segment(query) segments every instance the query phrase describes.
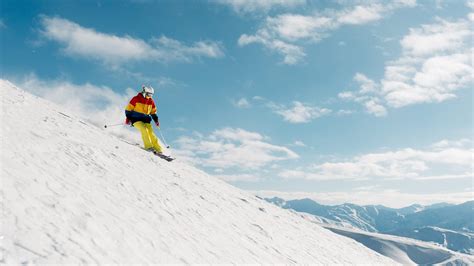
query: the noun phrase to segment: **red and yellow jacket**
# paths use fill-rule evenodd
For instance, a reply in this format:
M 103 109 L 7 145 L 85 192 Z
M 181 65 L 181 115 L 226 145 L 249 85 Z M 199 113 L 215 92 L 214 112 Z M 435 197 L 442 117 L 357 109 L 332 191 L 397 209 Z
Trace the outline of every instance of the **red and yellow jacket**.
M 157 112 L 155 104 L 152 98 L 148 98 L 144 97 L 142 93 L 138 93 L 137 95 L 132 98 L 127 106 L 126 105 L 125 111 L 126 117 L 130 120 L 132 124 L 138 121 L 141 121 L 146 123 L 150 123 L 152 118 L 156 122 L 158 121 L 158 117 L 155 112 Z

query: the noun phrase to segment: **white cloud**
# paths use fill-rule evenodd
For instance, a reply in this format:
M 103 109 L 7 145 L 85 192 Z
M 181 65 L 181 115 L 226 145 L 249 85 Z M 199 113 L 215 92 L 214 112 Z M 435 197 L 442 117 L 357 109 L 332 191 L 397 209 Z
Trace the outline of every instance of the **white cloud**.
M 442 9 L 444 8 L 445 0 L 435 0 L 435 5 L 437 9 Z
M 312 180 L 316 180 L 320 181 L 325 180 L 337 179 L 341 180 L 346 179 L 361 179 L 363 178 L 345 177 L 341 176 L 337 176 L 335 179 L 334 176 L 325 175 L 321 173 L 308 170 L 283 170 L 277 175 L 285 179 L 295 179 Z
M 231 128 L 224 128 L 222 129 L 216 130 L 211 134 L 209 138 L 214 141 L 214 140 L 225 139 L 223 140 L 239 141 L 243 142 L 252 141 L 261 141 L 267 138 L 258 133 L 254 132 L 247 131 L 239 128 L 235 129 Z
M 466 2 L 466 6 L 473 10 L 474 10 L 474 0 L 467 0 Z
M 357 92 L 346 91 L 339 94 L 339 98 L 358 102 L 364 105 L 368 112 L 380 116 L 386 114 L 386 106 L 396 108 L 419 103 L 439 103 L 456 97 L 456 91 L 470 86 L 474 80 L 474 70 L 471 60 L 474 50 L 471 46 L 471 39 L 474 35 L 468 20 L 462 19 L 452 22 L 437 18 L 437 23 L 410 29 L 409 33 L 401 39 L 402 54 L 399 59 L 386 63 L 384 78 L 377 83 L 358 72 L 354 77 L 360 88 Z
M 376 88 L 376 85 L 374 81 L 368 78 L 363 74 L 359 73 L 356 73 L 355 77 L 354 75 L 354 80 L 359 83 L 361 89 L 360 91 L 361 93 L 365 93 L 374 92 Z
M 0 19 L 0 30 L 5 29 L 7 27 L 3 19 Z
M 354 113 L 354 111 L 352 110 L 348 110 L 342 109 L 340 110 L 336 113 L 336 114 L 340 116 L 349 115 Z
M 339 15 L 337 19 L 340 24 L 364 24 L 369 22 L 378 20 L 382 18 L 382 14 L 384 10 L 383 6 L 379 4 L 373 4 L 375 5 L 363 6 L 357 6 L 351 10 L 345 10 Z
M 474 4 L 474 0 L 467 0 L 466 2 L 466 6 L 471 9 L 471 12 L 471 13 L 468 14 L 468 18 L 472 23 L 474 20 L 474 12 L 473 13 L 472 11 L 474 11 Z
M 432 145 L 432 148 L 437 149 L 443 149 L 449 147 L 454 147 L 458 148 L 467 147 L 471 147 L 472 149 L 472 142 L 470 139 L 464 138 L 465 139 L 455 140 L 442 140 Z
M 253 95 L 252 100 L 259 101 L 265 101 L 266 99 L 260 96 L 254 96 Z
M 234 106 L 238 107 L 239 108 L 249 108 L 251 106 L 249 102 L 246 98 L 242 98 L 237 101 L 233 102 Z
M 211 41 L 200 41 L 196 42 L 191 46 L 187 46 L 179 41 L 163 36 L 159 38 L 154 38 L 151 42 L 155 45 L 154 50 L 161 53 L 163 58 L 168 61 L 186 61 L 190 62 L 196 57 L 200 57 L 219 58 L 224 56 L 224 53 L 219 43 Z
M 293 101 L 290 105 L 278 104 L 271 101 L 265 98 L 259 96 L 255 96 L 251 98 L 256 103 L 258 102 L 267 108 L 268 108 L 274 113 L 279 115 L 286 121 L 290 123 L 308 123 L 317 118 L 331 114 L 332 110 L 325 108 L 315 106 L 297 101 Z M 244 99 L 243 106 L 247 106 L 247 103 L 245 97 L 240 100 Z M 233 105 L 239 106 L 238 102 Z
M 229 6 L 236 12 L 240 14 L 248 13 L 261 12 L 267 12 L 273 8 L 279 7 L 286 8 L 292 8 L 306 4 L 306 0 L 247 0 L 212 0 L 216 3 Z
M 378 96 L 365 96 L 368 94 L 377 94 L 377 84 L 372 80 L 368 78 L 364 75 L 360 73 L 356 73 L 354 79 L 359 85 L 361 89 L 357 92 L 345 91 L 338 94 L 338 98 L 348 101 L 354 101 L 362 104 L 365 108 L 367 113 L 375 115 L 377 117 L 382 117 L 387 115 L 387 111 L 385 107 L 381 102 Z M 341 110 L 337 113 L 340 115 L 349 114 L 353 111 L 348 112 Z
M 306 55 L 301 47 L 276 39 L 269 39 L 262 36 L 257 36 L 259 35 L 254 36 L 243 34 L 238 41 L 239 46 L 244 46 L 253 43 L 258 43 L 262 44 L 271 50 L 275 51 L 280 54 L 284 56 L 283 63 L 290 65 L 297 64 L 300 60 L 306 56 Z M 266 35 L 265 32 L 261 34 Z
M 330 28 L 334 26 L 334 22 L 332 18 L 328 17 L 319 17 L 307 16 L 295 14 L 284 14 L 276 17 L 269 17 L 266 22 L 268 30 L 279 37 L 284 39 L 288 41 L 294 41 L 302 39 L 311 39 L 316 41 L 321 40 L 323 36 L 319 34 L 318 30 Z
M 345 91 L 338 94 L 338 96 L 339 98 L 347 100 L 354 99 L 355 97 L 354 93 L 349 91 Z
M 238 128 L 225 128 L 214 131 L 207 138 L 198 133 L 191 137 L 185 136 L 179 138 L 177 142 L 179 147 L 178 153 L 189 161 L 202 166 L 224 169 L 234 168 L 257 169 L 271 163 L 284 160 L 295 159 L 299 157 L 295 152 L 285 147 L 271 144 L 267 142 L 268 138 L 258 133 L 248 131 Z
M 302 147 L 306 147 L 306 144 L 303 142 L 298 140 L 294 142 L 293 145 L 296 146 Z
M 312 15 L 290 14 L 283 14 L 273 17 L 267 17 L 263 24 L 254 35 L 242 34 L 238 41 L 239 45 L 243 46 L 255 43 L 261 44 L 269 50 L 280 54 L 284 56 L 283 63 L 291 65 L 302 61 L 306 55 L 302 46 L 306 42 L 317 42 L 328 36 L 330 32 L 344 25 L 360 25 L 379 20 L 395 9 L 406 7 L 413 7 L 417 1 L 394 1 L 384 3 L 380 1 L 372 1 L 371 3 L 358 5 L 350 7 L 346 7 L 339 11 L 329 10 L 325 10 L 322 12 L 316 12 Z
M 313 165 L 304 169 L 287 170 L 280 173 L 281 177 L 289 179 L 327 180 L 342 179 L 357 179 L 385 178 L 392 179 L 407 178 L 419 180 L 446 179 L 452 179 L 470 177 L 474 177 L 472 170 L 474 166 L 472 160 L 474 153 L 471 141 L 465 139 L 457 141 L 450 141 L 444 140 L 440 142 L 433 144 L 431 148 L 421 150 L 417 150 L 409 148 L 399 150 L 380 153 L 371 153 L 358 156 L 346 161 L 334 162 L 327 162 Z
M 417 6 L 417 0 L 395 0 L 392 2 L 393 8 L 408 7 L 413 7 Z
M 146 84 L 155 84 L 153 85 L 160 87 L 158 88 L 171 87 L 187 87 L 187 84 L 184 83 L 180 81 L 172 79 L 168 77 L 152 75 L 146 75 L 140 72 L 131 71 L 125 68 L 116 68 L 118 69 L 113 69 L 117 71 L 117 75 L 120 75 L 132 78 L 132 79 L 137 81 L 141 84 L 145 83 Z
M 416 203 L 417 204 L 428 205 L 443 202 L 458 204 L 472 200 L 474 193 L 470 187 L 464 192 L 440 193 L 436 193 L 426 194 L 401 192 L 397 190 L 389 189 L 382 189 L 378 188 L 370 190 L 370 188 L 366 190 L 356 189 L 355 191 L 343 192 L 328 192 L 324 193 L 320 192 L 293 192 L 271 191 L 249 191 L 262 198 L 279 197 L 288 200 L 308 198 L 313 200 L 321 204 L 332 205 L 336 205 L 346 203 L 352 203 L 362 205 L 382 205 L 394 208 L 402 208 Z
M 396 108 L 412 104 L 420 103 L 441 102 L 456 97 L 455 92 L 472 84 L 474 71 L 470 59 L 473 49 L 469 46 L 472 35 L 468 21 L 462 20 L 455 22 L 449 22 L 442 20 L 437 24 L 424 25 L 420 28 L 410 30 L 410 34 L 401 41 L 404 54 L 402 58 L 387 65 L 384 79 L 381 82 L 381 90 L 388 105 Z
M 354 188 L 354 190 L 359 191 L 375 191 L 376 189 L 380 189 L 380 185 L 371 185 L 369 186 L 362 186 Z
M 189 62 L 196 58 L 204 57 L 217 58 L 224 56 L 220 43 L 209 41 L 199 41 L 190 46 L 185 45 L 178 41 L 164 36 L 158 38 L 154 38 L 149 42 L 129 36 L 119 36 L 98 32 L 91 28 L 83 27 L 76 23 L 59 17 L 55 17 L 41 16 L 41 23 L 42 27 L 41 34 L 48 39 L 60 43 L 63 47 L 63 52 L 69 56 L 82 57 L 88 58 L 100 61 L 108 65 L 117 66 L 126 62 L 135 61 L 157 61 L 161 62 L 176 61 L 180 61 Z
M 217 175 L 213 175 L 216 177 L 227 182 L 235 182 L 239 181 L 250 182 L 256 182 L 260 180 L 260 179 L 258 176 L 250 174 L 233 174 L 228 175 L 221 174 Z
M 467 173 L 459 174 L 453 174 L 439 175 L 427 176 L 419 177 L 418 180 L 439 180 L 456 179 L 469 178 L 469 177 L 473 178 L 473 176 L 472 172 L 465 172 Z
M 448 52 L 456 51 L 465 46 L 465 40 L 469 38 L 472 34 L 468 23 L 464 22 L 450 22 L 439 18 L 437 24 L 423 25 L 418 28 L 411 28 L 409 34 L 403 37 L 403 38 L 400 42 L 405 54 L 413 56 L 427 56 L 440 52 Z
M 382 117 L 387 115 L 387 111 L 385 107 L 379 103 L 377 99 L 375 98 L 367 101 L 365 101 L 364 105 L 368 113 L 375 115 L 377 117 Z
M 50 17 L 44 16 L 40 18 L 43 27 L 42 34 L 49 39 L 59 42 L 65 45 L 64 52 L 70 55 L 91 57 L 91 58 L 104 60 L 108 62 L 112 62 L 132 60 L 142 60 L 148 57 L 154 49 L 144 41 L 127 36 L 119 37 L 98 32 L 92 29 L 82 27 L 75 23 L 68 20 L 57 17 Z
M 326 108 L 322 108 L 306 105 L 298 101 L 294 101 L 292 107 L 288 107 L 274 104 L 273 103 L 269 105 L 273 110 L 276 113 L 283 117 L 285 121 L 292 123 L 306 123 L 310 122 L 315 119 L 328 114 L 331 113 L 331 110 Z

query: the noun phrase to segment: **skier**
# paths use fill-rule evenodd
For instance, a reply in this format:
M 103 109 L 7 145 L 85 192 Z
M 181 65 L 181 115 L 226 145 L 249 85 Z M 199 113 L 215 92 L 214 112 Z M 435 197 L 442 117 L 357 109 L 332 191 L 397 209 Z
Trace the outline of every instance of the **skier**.
M 160 145 L 159 141 L 153 131 L 152 125 L 150 123 L 152 119 L 156 125 L 159 129 L 160 124 L 156 112 L 156 107 L 154 101 L 152 97 L 154 93 L 154 89 L 150 86 L 142 85 L 141 92 L 140 92 L 130 100 L 129 104 L 125 107 L 126 124 L 130 124 L 141 132 L 142 139 L 144 144 L 144 149 L 149 151 L 153 151 L 156 155 L 162 155 L 162 149 Z

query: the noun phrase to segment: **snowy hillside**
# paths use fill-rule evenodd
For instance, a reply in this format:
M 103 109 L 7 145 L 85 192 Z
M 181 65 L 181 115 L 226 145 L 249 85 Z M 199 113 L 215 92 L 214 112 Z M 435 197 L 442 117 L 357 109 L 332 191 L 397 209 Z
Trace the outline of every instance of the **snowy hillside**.
M 22 91 L 7 81 L 0 80 L 0 90 L 2 110 L 1 121 L 1 179 L 2 229 L 0 241 L 0 262 L 6 264 L 125 263 L 296 263 L 353 264 L 357 263 L 390 264 L 395 262 L 371 250 L 351 239 L 335 234 L 295 214 L 254 197 L 178 160 L 169 163 L 119 139 L 50 103 Z

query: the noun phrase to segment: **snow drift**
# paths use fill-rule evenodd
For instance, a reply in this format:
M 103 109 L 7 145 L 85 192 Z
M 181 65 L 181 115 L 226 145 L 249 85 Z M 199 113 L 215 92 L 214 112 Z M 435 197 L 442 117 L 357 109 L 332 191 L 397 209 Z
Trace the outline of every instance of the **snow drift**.
M 369 249 L 354 240 L 333 233 L 292 213 L 259 199 L 178 160 L 169 163 L 98 128 L 46 101 L 29 94 L 5 80 L 0 80 L 0 90 L 2 109 L 1 179 L 2 229 L 0 240 L 0 262 L 8 264 L 79 263 L 256 263 L 392 264 L 396 262 Z

